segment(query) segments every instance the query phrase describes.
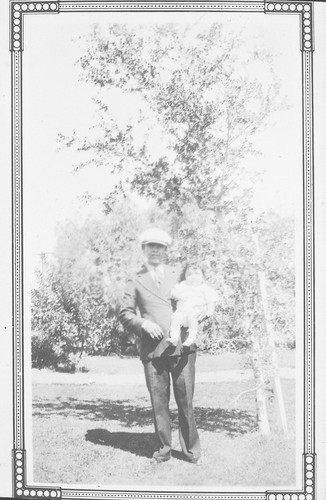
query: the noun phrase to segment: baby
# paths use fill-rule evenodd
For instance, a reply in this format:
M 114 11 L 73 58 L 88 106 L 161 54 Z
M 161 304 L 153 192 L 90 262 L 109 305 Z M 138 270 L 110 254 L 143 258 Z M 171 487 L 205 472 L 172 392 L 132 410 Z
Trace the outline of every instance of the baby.
M 218 296 L 214 289 L 205 283 L 203 271 L 200 266 L 193 264 L 188 264 L 185 270 L 185 280 L 175 285 L 171 292 L 171 298 L 177 301 L 177 309 L 172 315 L 170 333 L 170 338 L 166 340 L 171 345 L 176 346 L 180 337 L 181 326 L 188 327 L 189 334 L 187 338 L 183 343 L 184 346 L 189 346 L 196 341 L 199 320 L 204 318 L 213 314 L 215 305 L 218 300 Z

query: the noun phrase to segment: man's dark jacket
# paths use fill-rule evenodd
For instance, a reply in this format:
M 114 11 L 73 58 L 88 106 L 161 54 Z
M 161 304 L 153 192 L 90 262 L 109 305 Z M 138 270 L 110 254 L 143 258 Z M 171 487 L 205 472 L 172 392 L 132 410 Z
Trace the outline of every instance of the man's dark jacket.
M 176 348 L 170 345 L 165 341 L 169 336 L 170 326 L 171 322 L 172 308 L 170 296 L 171 290 L 176 283 L 180 281 L 180 269 L 168 266 L 164 266 L 164 279 L 162 285 L 158 288 L 145 265 L 134 277 L 128 281 L 122 304 L 119 317 L 121 322 L 126 329 L 140 335 L 140 359 L 145 360 L 168 356 L 180 356 L 186 348 L 188 353 L 194 351 L 196 347 L 183 348 L 180 340 Z M 143 330 L 142 325 L 146 319 L 150 320 L 158 324 L 164 332 L 164 337 L 161 341 L 153 339 Z

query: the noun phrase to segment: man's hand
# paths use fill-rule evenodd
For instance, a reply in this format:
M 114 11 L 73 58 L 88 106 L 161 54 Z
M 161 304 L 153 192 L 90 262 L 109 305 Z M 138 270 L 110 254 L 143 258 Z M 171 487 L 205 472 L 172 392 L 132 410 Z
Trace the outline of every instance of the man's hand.
M 164 334 L 160 326 L 157 324 L 149 320 L 145 320 L 143 324 L 142 323 L 142 327 L 150 337 L 154 339 L 159 340 L 163 338 Z

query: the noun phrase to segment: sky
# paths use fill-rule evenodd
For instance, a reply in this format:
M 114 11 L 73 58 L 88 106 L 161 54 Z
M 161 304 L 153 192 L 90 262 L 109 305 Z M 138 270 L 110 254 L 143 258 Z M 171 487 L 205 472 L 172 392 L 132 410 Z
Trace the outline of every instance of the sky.
M 55 226 L 67 218 L 79 220 L 89 215 L 100 216 L 100 202 L 85 206 L 80 198 L 86 191 L 102 198 L 111 189 L 114 179 L 105 168 L 86 168 L 74 174 L 73 167 L 77 157 L 69 151 L 59 151 L 56 139 L 59 132 L 69 134 L 76 128 L 85 132 L 93 119 L 95 109 L 91 99 L 94 94 L 94 87 L 79 81 L 79 68 L 74 64 L 81 52 L 76 39 L 90 32 L 94 23 L 122 22 L 127 24 L 169 22 L 189 23 L 199 29 L 213 20 L 226 23 L 229 29 L 236 32 L 242 30 L 246 43 L 243 49 L 255 38 L 260 37 L 260 43 L 275 53 L 275 69 L 281 81 L 283 94 L 286 98 L 289 107 L 273 115 L 265 131 L 258 135 L 257 144 L 263 155 L 252 161 L 265 171 L 262 180 L 255 188 L 253 206 L 256 213 L 272 208 L 285 216 L 293 216 L 298 207 L 301 191 L 302 146 L 301 139 L 301 59 L 297 16 L 266 16 L 262 14 L 190 13 L 162 13 L 158 14 L 145 13 L 86 13 L 63 13 L 59 15 L 39 16 L 28 16 L 25 22 L 25 39 L 23 59 L 24 188 L 25 249 L 33 255 L 53 251 L 55 244 Z M 133 103 L 127 99 L 116 99 L 115 105 L 121 114 L 131 112 Z M 114 100 L 110 103 L 114 109 Z

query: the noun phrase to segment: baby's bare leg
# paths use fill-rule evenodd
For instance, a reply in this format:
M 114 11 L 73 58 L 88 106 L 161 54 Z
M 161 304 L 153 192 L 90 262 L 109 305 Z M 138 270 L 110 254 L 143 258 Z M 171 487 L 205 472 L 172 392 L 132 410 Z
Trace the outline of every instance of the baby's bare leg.
M 181 325 L 182 327 L 183 314 L 178 310 L 177 310 L 173 312 L 171 319 L 170 336 L 167 340 L 168 343 L 174 346 L 176 346 L 180 337 Z
M 197 335 L 198 329 L 198 322 L 197 315 L 198 314 L 193 311 L 188 311 L 187 314 L 187 321 L 189 328 L 189 333 L 187 338 L 183 343 L 183 345 L 188 347 L 193 344 L 195 343 Z

